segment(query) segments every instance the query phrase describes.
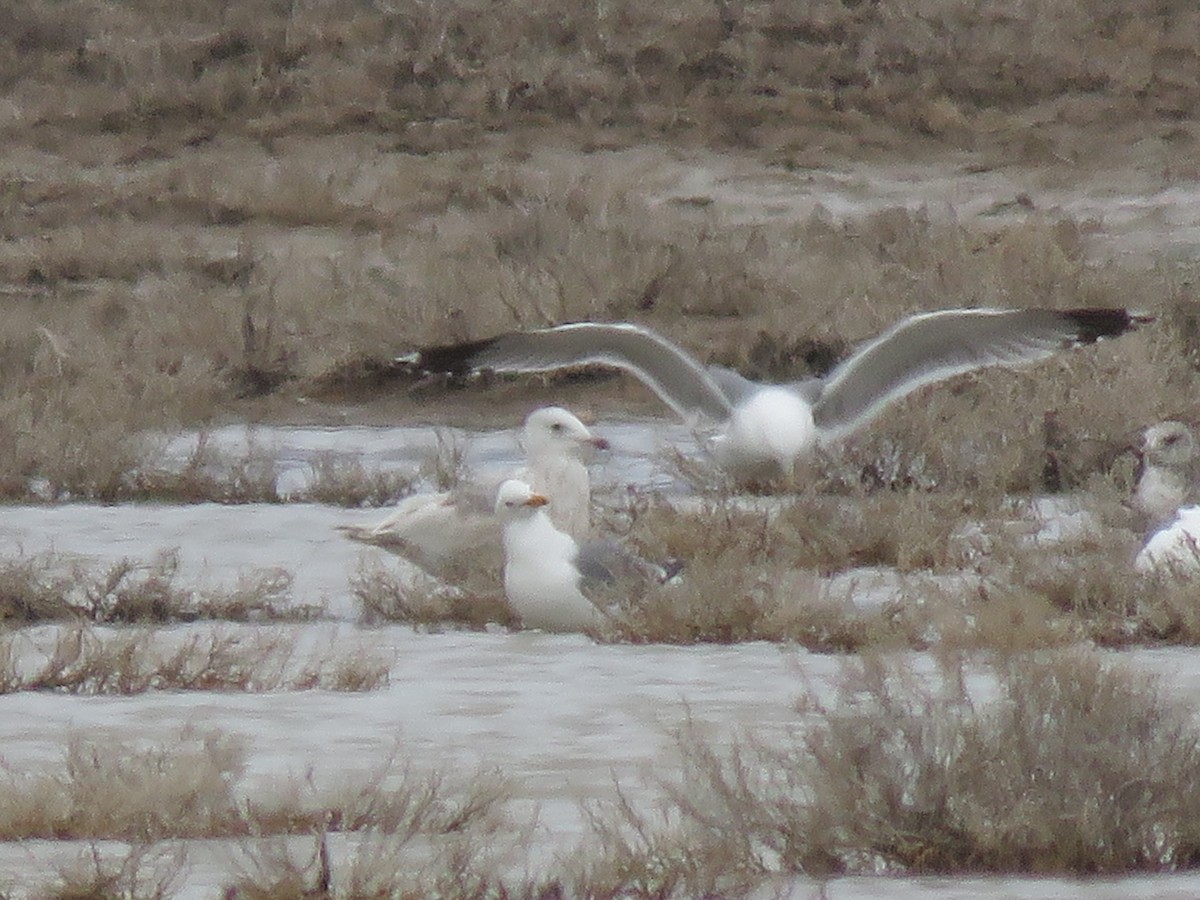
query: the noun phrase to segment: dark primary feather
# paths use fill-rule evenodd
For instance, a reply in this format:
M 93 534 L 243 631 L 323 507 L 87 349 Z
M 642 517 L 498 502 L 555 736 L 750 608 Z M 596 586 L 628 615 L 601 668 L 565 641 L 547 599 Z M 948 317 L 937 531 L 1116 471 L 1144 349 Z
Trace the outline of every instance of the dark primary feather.
M 1121 309 L 1078 308 L 1062 311 L 1061 315 L 1075 324 L 1077 328 L 1075 342 L 1082 344 L 1091 344 L 1103 338 L 1120 336 L 1140 325 L 1155 321 L 1153 316 Z
M 498 338 L 489 338 L 476 341 L 430 347 L 420 350 L 416 357 L 415 365 L 420 371 L 458 375 L 467 375 L 476 368 L 473 360 L 483 351 L 493 344 Z

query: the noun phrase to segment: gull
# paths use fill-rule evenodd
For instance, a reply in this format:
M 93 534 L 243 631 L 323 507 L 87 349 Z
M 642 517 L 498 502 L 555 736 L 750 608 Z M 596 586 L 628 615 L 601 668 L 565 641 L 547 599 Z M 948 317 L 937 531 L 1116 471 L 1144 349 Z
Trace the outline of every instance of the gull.
M 430 575 L 456 583 L 477 572 L 498 571 L 504 557 L 494 513 L 497 479 L 465 482 L 448 491 L 418 494 L 402 499 L 388 516 L 373 526 L 340 526 L 348 538 L 382 548 L 417 564 Z M 590 480 L 585 463 L 593 451 L 607 449 L 608 441 L 595 435 L 574 415 L 562 407 L 543 407 L 532 412 L 525 420 L 520 437 L 528 460 L 515 474 L 555 501 L 554 520 L 567 534 L 584 538 L 590 529 Z
M 912 315 L 866 343 L 824 377 L 783 384 L 759 384 L 727 368 L 703 364 L 681 348 L 650 329 L 632 323 L 577 323 L 507 334 L 468 343 L 429 348 L 399 359 L 424 370 L 461 373 L 483 370 L 537 372 L 589 364 L 604 364 L 626 371 L 645 383 L 664 403 L 694 428 L 705 422 L 718 429 L 710 448 L 717 462 L 736 478 L 793 477 L 796 461 L 866 425 L 888 405 L 920 387 L 986 366 L 1019 366 L 1047 358 L 1060 350 L 1123 334 L 1151 318 L 1122 309 L 1085 308 L 1069 310 L 1033 309 L 953 309 Z
M 605 598 L 604 591 L 669 580 L 681 569 L 677 562 L 660 567 L 642 560 L 612 541 L 589 541 L 580 543 L 557 528 L 546 513 L 552 502 L 519 479 L 508 479 L 499 486 L 495 503 L 495 516 L 502 528 L 504 553 L 504 585 L 506 597 L 525 627 L 554 632 L 593 631 L 607 620 L 608 614 L 600 604 Z
M 1183 422 L 1170 420 L 1148 427 L 1143 434 L 1142 455 L 1143 468 L 1134 491 L 1132 506 L 1144 516 L 1154 530 L 1135 558 L 1135 570 L 1146 574 L 1155 573 L 1193 576 L 1200 572 L 1200 505 L 1196 505 L 1200 471 L 1200 450 L 1193 429 Z
M 1151 526 L 1171 519 L 1181 507 L 1200 500 L 1197 494 L 1200 487 L 1200 450 L 1193 430 L 1183 421 L 1169 420 L 1145 428 L 1140 449 L 1141 470 L 1132 499 L 1132 506 Z

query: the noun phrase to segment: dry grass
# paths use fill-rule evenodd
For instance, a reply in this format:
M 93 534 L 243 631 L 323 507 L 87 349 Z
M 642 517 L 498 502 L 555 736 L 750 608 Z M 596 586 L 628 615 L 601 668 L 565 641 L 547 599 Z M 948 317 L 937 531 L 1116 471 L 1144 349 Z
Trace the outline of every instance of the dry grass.
M 558 881 L 539 883 L 530 876 L 515 876 L 504 872 L 503 856 L 519 842 L 523 829 L 514 832 L 502 830 L 497 823 L 472 822 L 465 834 L 442 835 L 420 847 L 411 837 L 382 833 L 370 836 L 338 859 L 330 849 L 329 835 L 318 836 L 315 849 L 306 853 L 282 842 L 258 846 L 248 853 L 243 873 L 226 888 L 233 896 L 256 900 L 272 900 L 285 897 L 333 896 L 356 900 L 385 897 L 415 899 L 432 896 L 454 900 L 474 900 L 485 897 L 500 897 L 515 900 L 549 900 L 562 895 Z
M 235 588 L 198 590 L 177 584 L 178 555 L 170 551 L 145 562 L 124 559 L 106 568 L 93 568 L 65 561 L 51 553 L 0 562 L 0 621 L 15 625 L 57 620 L 83 620 L 97 624 L 165 624 L 206 619 L 251 622 L 312 620 L 320 612 L 317 608 L 290 603 L 291 576 L 281 569 L 266 569 L 241 577 Z
M 603 637 L 617 641 L 689 643 L 758 640 L 797 642 L 818 652 L 852 652 L 874 645 L 926 646 L 977 612 L 969 572 L 960 586 L 948 587 L 934 583 L 933 574 L 958 572 L 965 562 L 959 534 L 982 510 L 969 510 L 961 495 L 912 492 L 879 492 L 838 499 L 810 487 L 800 494 L 752 510 L 735 498 L 715 499 L 696 512 L 682 512 L 634 497 L 623 511 L 631 541 L 651 559 L 678 557 L 686 562 L 679 581 L 621 599 L 621 611 Z M 858 609 L 851 602 L 859 590 L 853 582 L 836 590 L 824 577 L 862 567 L 897 569 L 906 580 L 895 602 L 870 601 Z M 999 506 L 988 511 L 999 517 Z
M 409 475 L 390 471 L 370 470 L 358 460 L 330 453 L 317 456 L 311 463 L 312 472 L 303 496 L 306 501 L 354 508 L 389 505 L 412 493 L 416 487 L 417 479 Z
M 39 900 L 165 900 L 175 895 L 178 882 L 185 867 L 185 856 L 179 849 L 144 846 L 136 846 L 121 859 L 111 860 L 104 857 L 94 844 L 87 852 L 82 852 L 74 863 L 59 870 L 58 882 L 32 894 Z
M 227 503 L 277 503 L 283 500 L 277 488 L 279 465 L 273 455 L 264 448 L 251 441 L 242 453 L 236 454 L 216 449 L 210 443 L 210 435 L 202 429 L 197 436 L 195 445 L 181 465 L 173 467 L 143 463 L 132 476 L 121 495 L 110 499 L 182 503 L 216 502 Z
M 359 604 L 362 621 L 369 626 L 387 623 L 403 623 L 424 627 L 436 627 L 450 624 L 480 630 L 492 624 L 515 625 L 515 616 L 503 597 L 500 573 L 483 573 L 477 580 L 491 583 L 494 589 L 482 591 L 436 586 L 430 580 L 406 578 L 386 568 L 364 567 L 353 575 L 352 590 Z
M 32 60 L 2 75 L 15 85 L 11 117 L 57 128 L 143 136 L 137 158 L 157 158 L 178 139 L 201 143 L 220 127 L 263 140 L 284 141 L 293 131 L 395 131 L 403 148 L 420 153 L 477 140 L 484 129 L 583 122 L 592 134 L 600 126 L 624 126 L 646 136 L 689 137 L 742 146 L 782 140 L 779 130 L 819 127 L 850 131 L 869 141 L 891 133 L 969 143 L 980 132 L 1021 148 L 1011 131 L 1018 123 L 1039 125 L 1028 144 L 1056 134 L 1033 109 L 1058 101 L 1057 115 L 1068 120 L 1124 114 L 1169 123 L 1190 108 L 1198 87 L 1184 60 L 1199 27 L 1186 4 L 1133 3 L 1117 11 L 1091 3 L 1003 5 L 980 10 L 942 1 L 897 10 L 822 2 L 792 11 L 767 6 L 719 7 L 693 1 L 664 11 L 623 3 L 610 7 L 505 4 L 485 7 L 471 0 L 431 9 L 413 3 L 376 9 L 342 2 L 310 9 L 255 3 L 231 11 L 200 0 L 166 10 L 151 4 L 115 10 L 100 6 L 69 16 L 47 3 L 7 14 L 7 56 Z M 197 214 L 237 218 L 234 203 L 197 203 Z M 336 211 L 336 194 L 323 199 Z
M 1189 712 L 1165 698 L 1154 682 L 1120 666 L 1079 652 L 1047 656 L 1010 656 L 996 663 L 983 683 L 952 659 L 924 678 L 906 670 L 906 663 L 866 659 L 846 679 L 828 705 L 810 696 L 794 743 L 782 749 L 745 739 L 730 751 L 718 750 L 690 731 L 684 732 L 685 778 L 674 786 L 667 819 L 648 816 L 628 803 L 592 817 L 608 857 L 591 865 L 587 880 L 602 894 L 740 893 L 772 872 L 801 872 L 817 877 L 844 872 L 1095 874 L 1192 868 L 1199 858 L 1200 836 L 1195 824 L 1200 798 L 1191 772 L 1200 760 L 1200 740 Z
M 245 766 L 245 751 L 238 741 L 220 733 L 185 731 L 167 745 L 149 748 L 119 741 L 94 742 L 75 735 L 69 744 L 59 773 L 6 771 L 0 786 L 4 799 L 0 828 L 5 840 L 31 839 L 120 840 L 140 843 L 177 839 L 260 837 L 335 832 L 371 832 L 405 842 L 425 837 L 463 833 L 478 827 L 491 827 L 507 788 L 496 778 L 483 773 L 460 787 L 449 785 L 440 775 L 420 773 L 392 761 L 354 782 L 348 777 L 332 788 L 314 788 L 310 779 L 296 780 L 283 795 L 251 796 L 241 782 Z
M 54 630 L 50 647 L 43 646 L 43 639 L 29 639 L 19 632 L 0 635 L 0 694 L 22 691 L 49 691 L 88 695 L 134 695 L 156 690 L 176 691 L 183 690 L 255 692 L 291 690 L 371 691 L 387 685 L 390 662 L 356 647 L 352 652 L 299 650 L 296 636 L 269 630 L 248 635 L 225 633 L 192 634 L 176 640 L 160 637 L 151 629 L 106 633 L 85 626 Z

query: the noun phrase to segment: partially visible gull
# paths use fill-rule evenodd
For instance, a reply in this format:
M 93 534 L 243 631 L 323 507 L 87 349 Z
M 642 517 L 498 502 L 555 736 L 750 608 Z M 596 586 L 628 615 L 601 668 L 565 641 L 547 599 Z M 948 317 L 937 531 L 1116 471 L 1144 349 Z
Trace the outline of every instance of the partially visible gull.
M 1145 518 L 1149 526 L 1159 525 L 1172 519 L 1180 508 L 1200 501 L 1200 446 L 1192 429 L 1184 422 L 1169 420 L 1151 426 L 1144 430 L 1140 451 L 1141 470 L 1132 500 L 1133 509 Z
M 349 538 L 382 548 L 409 560 L 436 577 L 458 584 L 473 573 L 499 570 L 504 561 L 500 535 L 494 514 L 496 487 L 502 478 L 465 482 L 448 491 L 419 494 L 402 499 L 388 516 L 373 526 L 341 526 Z M 590 478 L 585 464 L 593 451 L 609 447 L 607 441 L 594 435 L 575 415 L 560 407 L 538 408 L 526 418 L 520 437 L 528 460 L 515 474 L 554 500 L 553 521 L 570 535 L 582 538 L 588 534 L 590 523 Z
M 1179 509 L 1173 521 L 1153 534 L 1136 556 L 1134 564 L 1137 571 L 1146 574 L 1154 573 L 1190 577 L 1200 574 L 1200 506 L 1188 506 Z
M 611 592 L 653 581 L 664 581 L 678 572 L 678 566 L 660 567 L 640 559 L 612 541 L 589 541 L 580 543 L 556 528 L 546 512 L 554 504 L 523 481 L 510 478 L 498 488 L 494 513 L 503 530 L 505 595 L 525 627 L 555 632 L 580 632 L 594 630 L 606 620 L 607 614 L 600 604 L 613 597 Z
M 1142 453 L 1142 470 L 1132 498 L 1134 509 L 1145 517 L 1152 533 L 1135 559 L 1135 568 L 1141 572 L 1194 576 L 1200 573 L 1200 506 L 1196 505 L 1200 488 L 1200 450 L 1193 430 L 1183 422 L 1167 421 L 1149 427 L 1144 431 Z
M 824 377 L 777 385 L 756 383 L 727 368 L 704 365 L 672 342 L 645 327 L 626 323 L 579 323 L 508 334 L 469 343 L 430 348 L 400 359 L 423 370 L 462 373 L 480 370 L 535 372 L 589 364 L 605 364 L 630 372 L 655 392 L 663 402 L 694 427 L 706 423 L 718 428 L 710 447 L 718 463 L 737 478 L 792 477 L 797 460 L 811 454 L 815 447 L 841 438 L 870 422 L 886 405 L 925 385 L 985 366 L 1017 366 L 1044 359 L 1061 350 L 1124 334 L 1149 318 L 1123 309 L 1090 308 L 1063 310 L 1037 309 L 954 309 L 915 315 L 903 320 L 863 346 Z

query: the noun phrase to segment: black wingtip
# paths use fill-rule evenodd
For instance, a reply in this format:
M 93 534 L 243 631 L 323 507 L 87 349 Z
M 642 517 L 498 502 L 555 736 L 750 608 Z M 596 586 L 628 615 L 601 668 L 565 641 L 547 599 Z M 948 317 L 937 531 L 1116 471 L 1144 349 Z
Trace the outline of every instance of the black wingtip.
M 481 340 L 424 348 L 417 352 L 401 358 L 404 363 L 423 373 L 462 376 L 471 373 L 474 369 L 474 359 L 484 350 L 495 342 L 495 337 Z
M 1155 316 L 1125 309 L 1079 308 L 1064 311 L 1063 315 L 1071 321 L 1076 330 L 1076 340 L 1081 343 L 1090 344 L 1104 338 L 1120 336 L 1140 326 L 1154 321 Z

